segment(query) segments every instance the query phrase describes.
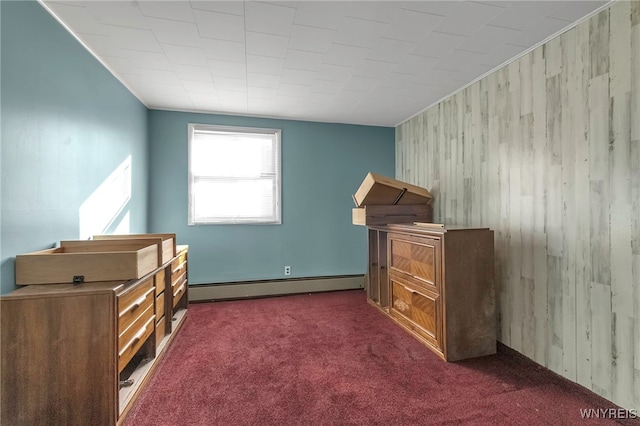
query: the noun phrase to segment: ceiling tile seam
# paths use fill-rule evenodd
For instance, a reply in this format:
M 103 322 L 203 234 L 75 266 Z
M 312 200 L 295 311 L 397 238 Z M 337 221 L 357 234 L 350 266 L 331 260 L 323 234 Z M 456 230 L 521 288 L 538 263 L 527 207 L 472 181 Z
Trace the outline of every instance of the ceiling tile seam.
M 237 14 L 233 13 L 214 10 L 204 9 L 196 7 L 194 7 L 194 2 L 189 2 L 191 10 L 194 11 L 205 12 L 213 14 L 221 14 L 233 16 L 244 16 L 244 10 L 242 15 Z M 199 2 L 195 2 L 196 5 Z
M 144 106 L 149 109 L 149 105 L 143 101 L 141 96 L 129 85 L 109 66 L 77 35 L 70 28 L 55 12 L 44 3 L 44 0 L 37 0 L 38 3 L 74 38 L 78 41 L 80 45 L 84 48 L 103 66 L 136 98 Z
M 523 32 L 524 30 L 517 28 L 509 27 L 501 25 L 491 24 L 492 23 L 488 23 L 483 26 L 485 27 L 491 27 L 505 29 L 514 31 Z
M 382 39 L 394 41 L 397 41 L 405 43 L 413 44 L 417 46 L 425 40 L 423 39 L 418 42 L 404 39 L 400 39 L 386 36 L 381 36 L 378 38 Z
M 550 19 L 558 21 L 560 21 L 571 24 L 571 21 L 569 21 L 565 19 L 560 18 L 546 15 L 543 19 Z
M 484 52 L 471 50 L 467 49 L 461 49 L 455 48 L 450 50 L 452 51 L 450 52 L 456 52 L 456 51 L 460 52 L 478 54 L 485 55 L 489 52 Z
M 458 89 L 442 97 L 421 110 L 402 120 L 393 126 L 394 128 L 411 119 L 421 114 L 456 94 L 461 92 L 467 88 L 511 63 L 516 61 L 543 45 L 564 33 L 574 28 L 609 7 L 619 0 L 608 0 L 606 3 L 595 9 L 595 10 L 569 25 L 528 48 L 519 54 L 499 65 L 495 67 Z
M 402 7 L 398 10 L 410 12 L 412 14 L 416 14 L 429 15 L 438 17 L 443 18 L 445 18 L 449 15 L 443 15 L 435 13 L 429 12 L 420 11 L 420 10 L 409 9 L 405 7 Z
M 330 27 L 314 25 L 306 23 L 302 24 L 300 23 L 296 23 L 295 19 L 295 15 L 292 27 L 295 26 L 305 27 L 323 30 L 334 32 L 334 33 L 338 31 L 338 29 L 330 28 Z
M 344 18 L 354 19 L 355 20 L 369 22 L 378 24 L 382 24 L 389 25 L 389 23 L 384 21 L 381 21 L 373 19 L 369 19 L 357 16 L 348 15 L 344 15 Z
M 184 20 L 180 19 L 173 19 L 164 17 L 160 17 L 147 15 L 145 14 L 141 11 L 142 16 L 145 18 L 155 19 L 160 20 L 171 22 L 182 23 L 192 24 L 196 24 L 195 17 L 194 15 L 193 17 L 193 21 Z
M 491 3 L 479 1 L 469 1 L 469 3 L 473 3 L 485 5 L 485 6 L 496 7 L 504 10 L 508 8 L 508 6 L 504 7 L 496 4 L 495 3 Z
M 161 42 L 155 37 L 155 33 L 154 31 L 154 36 L 160 45 L 167 45 L 171 46 L 182 47 L 198 49 L 203 49 L 205 48 L 201 45 L 199 46 L 195 46 L 191 44 L 184 44 L 176 43 L 172 42 L 172 43 L 165 42 Z M 131 50 L 133 49 L 128 49 Z
M 297 6 L 290 6 L 286 4 L 281 4 L 285 2 L 280 2 L 260 1 L 252 1 L 252 3 L 255 3 L 268 5 L 280 7 L 284 7 L 297 10 Z M 246 0 L 244 3 L 246 4 Z
M 152 31 L 151 27 L 145 28 L 139 27 L 119 24 L 113 24 L 97 21 L 99 24 L 108 27 L 112 27 L 119 28 L 136 30 L 145 31 Z M 146 21 L 146 16 L 145 18 L 145 23 Z
M 454 33 L 435 29 L 430 32 L 432 33 L 441 34 L 454 36 L 458 37 L 471 38 L 471 36 L 455 33 Z M 487 25 L 489 24 L 484 24 Z

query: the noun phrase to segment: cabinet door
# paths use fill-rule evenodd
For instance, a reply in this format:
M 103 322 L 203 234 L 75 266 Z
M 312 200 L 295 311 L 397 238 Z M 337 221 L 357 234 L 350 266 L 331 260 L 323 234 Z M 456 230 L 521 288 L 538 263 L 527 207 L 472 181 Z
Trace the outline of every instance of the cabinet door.
M 441 298 L 436 293 L 417 287 L 415 283 L 406 281 L 392 273 L 390 276 L 391 288 L 391 313 L 394 318 L 406 327 L 413 331 L 435 349 L 442 354 L 444 346 L 442 332 L 443 328 Z
M 387 241 L 386 232 L 371 229 L 368 231 L 369 253 L 368 275 L 367 282 L 367 297 L 374 302 L 380 307 L 386 310 L 389 306 L 389 285 L 387 271 Z
M 367 294 L 368 299 L 378 304 L 380 300 L 379 296 L 380 294 L 378 271 L 378 232 L 374 230 L 368 230 L 368 256 L 369 260 L 368 267 Z
M 406 278 L 415 280 L 415 284 L 427 290 L 440 294 L 441 290 L 441 242 L 439 238 L 421 237 L 390 233 L 388 236 L 388 246 L 389 266 L 390 270 Z

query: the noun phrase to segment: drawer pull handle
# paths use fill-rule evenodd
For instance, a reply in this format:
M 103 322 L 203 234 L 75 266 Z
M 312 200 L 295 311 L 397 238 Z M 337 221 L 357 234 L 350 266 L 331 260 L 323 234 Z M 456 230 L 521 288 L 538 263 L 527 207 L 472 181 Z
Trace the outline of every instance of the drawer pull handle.
M 135 345 L 137 342 L 141 340 L 145 333 L 146 332 L 146 328 L 144 328 L 137 333 L 132 340 L 132 343 Z
M 123 349 L 119 352 L 119 356 L 123 356 L 124 353 L 128 350 L 134 346 L 141 340 L 145 333 L 147 328 L 146 326 L 136 334 Z
M 185 284 L 183 283 L 176 291 L 174 294 L 174 296 L 176 296 L 181 293 L 184 289 Z
M 133 303 L 130 309 L 130 311 L 134 311 L 138 308 L 143 304 L 147 297 L 147 294 L 146 294 L 142 296 L 135 301 Z
M 185 265 L 185 263 L 182 263 L 176 267 L 172 272 L 172 274 L 175 274 L 181 272 Z

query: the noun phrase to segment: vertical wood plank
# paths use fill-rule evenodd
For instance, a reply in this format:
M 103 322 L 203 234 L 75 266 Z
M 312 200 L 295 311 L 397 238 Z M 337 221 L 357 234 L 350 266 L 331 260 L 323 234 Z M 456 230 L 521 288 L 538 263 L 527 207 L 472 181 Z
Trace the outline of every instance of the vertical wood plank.
M 591 328 L 591 294 L 590 290 L 591 274 L 590 229 L 589 142 L 590 138 L 589 131 L 588 82 L 590 78 L 589 37 L 589 22 L 584 22 L 576 28 L 575 71 L 577 87 L 574 100 L 575 104 L 583 107 L 575 109 L 574 125 L 575 149 L 575 220 L 577 241 L 576 242 L 576 362 L 576 381 L 587 388 L 591 388 L 591 347 L 592 343 Z
M 532 82 L 532 91 L 538 95 L 533 97 L 533 167 L 535 178 L 533 182 L 534 214 L 534 226 L 533 243 L 534 247 L 533 260 L 534 295 L 535 347 L 533 359 L 543 365 L 548 365 L 548 309 L 547 256 L 547 236 L 545 231 L 546 219 L 546 182 L 544 176 L 546 177 L 547 157 L 546 118 L 546 96 L 540 96 L 539 93 L 546 93 L 546 63 L 544 55 L 544 49 L 541 47 L 532 52 L 533 59 Z
M 593 346 L 592 359 L 592 388 L 599 394 L 609 399 L 613 396 L 611 391 L 612 383 L 611 344 L 612 315 L 611 308 L 611 295 L 610 286 L 596 282 L 591 282 L 591 299 L 599 302 L 592 304 L 592 313 L 591 326 L 593 335 L 592 340 L 598 344 Z
M 589 41 L 590 47 L 591 69 L 591 79 L 609 73 L 609 9 L 605 9 L 596 15 L 590 18 L 590 36 Z
M 608 154 L 609 144 L 609 121 L 601 118 L 609 116 L 609 98 L 608 73 L 591 79 L 589 96 L 590 114 L 589 122 L 590 144 L 590 190 L 591 214 L 590 232 L 592 279 L 591 301 L 598 301 L 592 304 L 592 351 L 591 355 L 592 371 L 592 384 L 591 388 L 607 398 L 611 398 L 612 394 L 611 387 L 612 361 L 611 346 L 611 298 L 609 253 L 610 249 L 609 174 Z
M 610 55 L 611 137 L 609 150 L 611 209 L 611 246 L 610 257 L 612 305 L 614 322 L 612 341 L 613 345 L 612 352 L 615 373 L 613 377 L 613 397 L 624 406 L 632 406 L 634 398 L 634 363 L 632 343 L 634 336 L 634 317 L 633 286 L 628 285 L 633 279 L 631 267 L 632 263 L 631 230 L 630 166 L 631 76 L 631 11 L 629 2 L 622 2 L 610 11 L 610 25 L 617 30 L 610 34 Z
M 632 279 L 634 307 L 634 340 L 635 345 L 634 352 L 634 407 L 640 408 L 640 171 L 640 120 L 634 118 L 640 117 L 640 1 L 631 2 L 631 115 L 632 119 L 631 126 L 631 151 L 630 160 L 632 173 L 631 178 L 631 207 L 632 229 L 631 233 L 633 258 L 632 271 Z
M 466 89 L 454 96 L 456 103 L 456 113 L 452 116 L 455 123 L 453 130 L 456 135 L 456 155 L 454 164 L 455 170 L 455 180 L 456 186 L 455 190 L 456 202 L 456 207 L 454 208 L 455 224 L 460 225 L 464 225 L 464 134 Z
M 589 95 L 590 114 L 589 123 L 590 142 L 591 222 L 591 247 L 592 281 L 610 285 L 610 271 L 609 252 L 610 248 L 609 233 L 609 215 L 609 120 L 603 120 L 602 117 L 609 117 L 609 97 L 608 76 L 607 74 L 591 79 Z
M 562 93 L 560 74 L 555 75 L 547 78 L 546 87 L 547 101 L 546 105 L 548 161 L 549 169 L 558 172 L 553 174 L 548 173 L 546 183 L 547 193 L 546 218 L 547 248 L 550 255 L 557 256 L 562 256 L 562 226 L 561 203 L 561 189 L 557 184 L 560 177 L 559 173 L 561 165 L 561 147 L 562 137 L 561 133 L 562 113 L 561 105 Z M 559 283 L 549 283 L 555 285 Z
M 558 251 L 557 247 L 551 247 L 556 238 L 550 238 L 553 232 L 559 232 L 562 236 L 560 228 L 547 227 L 546 231 L 547 239 L 547 267 L 548 271 L 547 280 L 548 311 L 549 315 L 548 322 L 550 328 L 548 338 L 548 367 L 555 372 L 562 375 L 563 349 L 562 334 L 563 326 L 562 305 L 563 301 L 562 280 L 562 273 L 561 268 L 562 262 L 561 255 L 555 255 Z M 551 216 L 555 215 L 559 215 L 560 203 L 560 188 L 548 188 L 547 213 L 548 222 Z M 557 165 L 552 165 L 547 168 L 548 183 L 560 182 L 561 178 L 561 166 Z
M 507 161 L 509 174 L 508 211 L 508 231 L 510 259 L 508 273 L 510 295 L 509 302 L 511 311 L 510 318 L 510 335 L 511 347 L 522 352 L 522 343 L 524 296 L 521 278 L 521 263 L 522 259 L 521 246 L 521 157 L 521 124 L 522 120 L 520 112 L 520 61 L 514 61 L 507 66 L 509 82 L 508 105 L 509 114 L 508 129 L 508 142 L 509 148 Z
M 576 112 L 582 105 L 575 102 L 579 90 L 577 85 L 579 81 L 575 55 L 576 37 L 576 31 L 570 31 L 560 36 L 563 67 L 561 74 L 562 96 L 561 107 L 564 114 L 561 125 L 561 143 L 562 177 L 561 181 L 562 213 L 562 318 L 563 376 L 576 381 L 576 324 L 575 320 L 576 312 L 576 254 L 575 256 L 577 234 L 575 216 L 575 144 L 580 131 L 576 131 Z
M 547 265 L 548 271 L 547 280 L 547 289 L 549 321 L 548 348 L 548 368 L 562 375 L 563 350 L 562 333 L 563 326 L 562 307 L 563 300 L 562 295 L 561 267 L 562 245 L 562 225 L 561 186 L 556 184 L 561 181 L 561 151 L 563 111 L 561 107 L 562 91 L 562 85 L 561 67 L 554 64 L 562 59 L 560 39 L 556 39 L 557 41 L 546 46 L 545 54 L 549 53 L 547 64 L 546 95 L 546 113 L 547 133 L 546 214 L 545 232 L 547 237 Z M 554 62 L 548 62 L 552 57 Z

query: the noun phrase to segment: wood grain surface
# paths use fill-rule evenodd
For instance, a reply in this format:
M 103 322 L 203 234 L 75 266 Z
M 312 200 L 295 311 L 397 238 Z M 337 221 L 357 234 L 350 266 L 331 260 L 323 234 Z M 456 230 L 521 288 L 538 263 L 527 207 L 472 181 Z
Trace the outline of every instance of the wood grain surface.
M 500 341 L 559 374 L 577 382 L 627 409 L 640 409 L 640 1 L 619 1 L 568 31 L 396 127 L 396 178 L 427 188 L 434 197 L 434 221 L 450 225 L 487 226 L 495 230 L 496 277 L 499 289 Z

